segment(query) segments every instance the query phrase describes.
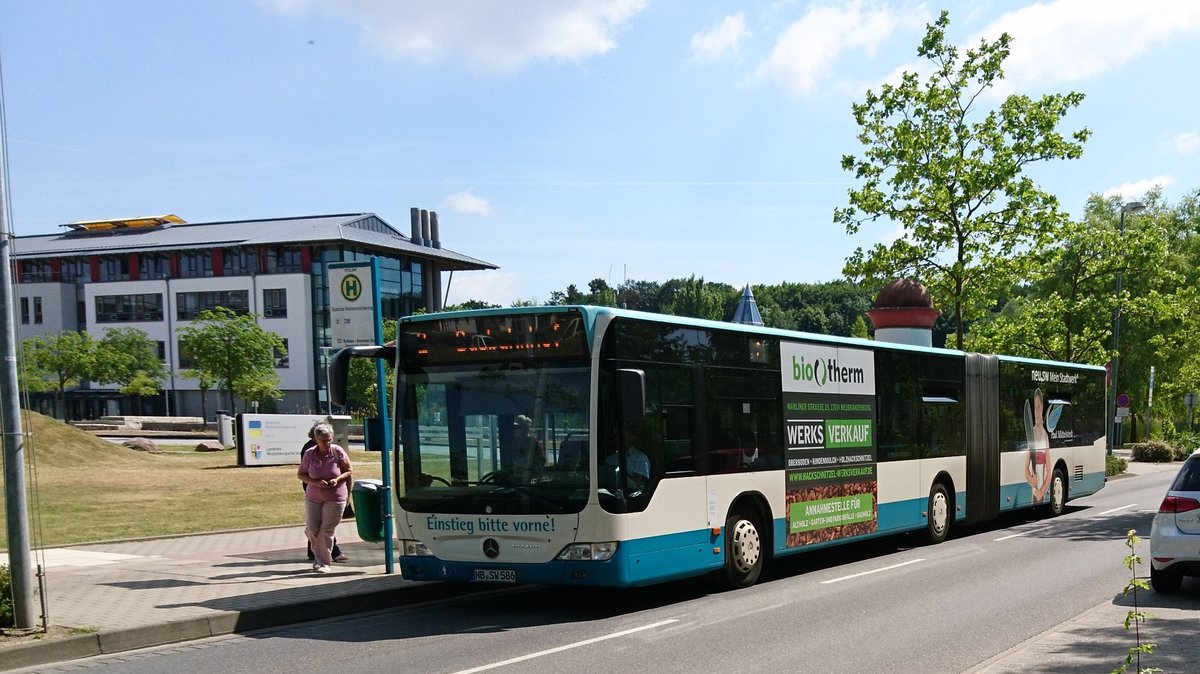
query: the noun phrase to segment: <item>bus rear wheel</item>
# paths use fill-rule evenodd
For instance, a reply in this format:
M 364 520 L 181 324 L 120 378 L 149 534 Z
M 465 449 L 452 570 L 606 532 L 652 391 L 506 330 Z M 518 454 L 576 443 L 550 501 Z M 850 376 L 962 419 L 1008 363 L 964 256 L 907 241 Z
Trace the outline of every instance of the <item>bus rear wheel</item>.
M 726 520 L 725 531 L 725 562 L 723 574 L 725 583 L 730 588 L 740 588 L 753 585 L 761 574 L 764 564 L 763 536 L 760 522 L 756 516 L 745 507 L 733 511 Z
M 1065 503 L 1067 495 L 1067 487 L 1064 473 L 1061 469 L 1055 468 L 1052 475 L 1050 487 L 1050 501 L 1042 507 L 1043 514 L 1047 516 L 1054 517 L 1062 514 L 1065 508 Z
M 950 501 L 948 493 L 944 485 L 936 482 L 932 487 L 928 500 L 926 537 L 930 544 L 940 544 L 948 538 L 950 527 Z

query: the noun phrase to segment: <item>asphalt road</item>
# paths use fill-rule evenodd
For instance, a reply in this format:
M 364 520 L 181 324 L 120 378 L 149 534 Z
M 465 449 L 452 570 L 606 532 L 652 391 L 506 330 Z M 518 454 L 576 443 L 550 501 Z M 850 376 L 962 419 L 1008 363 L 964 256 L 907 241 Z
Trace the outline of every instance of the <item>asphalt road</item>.
M 920 546 L 915 537 L 893 537 L 779 561 L 756 587 L 724 593 L 698 580 L 646 589 L 582 591 L 537 587 L 504 589 L 456 600 L 145 651 L 106 656 L 39 671 L 95 670 L 127 673 L 220 671 L 226 674 L 330 670 L 337 673 L 510 671 L 514 672 L 619 671 L 676 672 L 741 671 L 960 673 L 1118 594 L 1129 579 L 1123 534 L 1132 527 L 1147 539 L 1139 552 L 1147 558 L 1150 521 L 1173 472 L 1111 482 L 1101 493 L 1072 503 L 1061 518 L 1042 520 L 1025 513 L 961 531 L 940 546 Z M 1124 652 L 1112 654 L 1115 667 Z

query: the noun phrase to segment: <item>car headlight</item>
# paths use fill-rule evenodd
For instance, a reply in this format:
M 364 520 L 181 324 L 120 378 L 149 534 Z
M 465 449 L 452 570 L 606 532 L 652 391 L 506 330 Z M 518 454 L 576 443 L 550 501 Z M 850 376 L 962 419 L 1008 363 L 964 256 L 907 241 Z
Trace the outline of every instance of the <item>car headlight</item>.
M 618 542 L 585 543 L 577 543 L 569 545 L 560 552 L 556 559 L 567 561 L 606 561 L 614 555 L 618 547 Z
M 432 556 L 431 552 L 425 544 L 417 540 L 413 540 L 401 539 L 399 542 L 401 547 L 403 556 L 411 556 L 415 557 Z

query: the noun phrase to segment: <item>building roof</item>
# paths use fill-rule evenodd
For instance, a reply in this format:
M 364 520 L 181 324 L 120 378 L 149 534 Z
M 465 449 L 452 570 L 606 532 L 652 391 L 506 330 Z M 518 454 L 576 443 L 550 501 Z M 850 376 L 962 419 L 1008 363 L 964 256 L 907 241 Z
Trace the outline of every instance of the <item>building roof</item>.
M 763 326 L 764 324 L 751 289 L 750 285 L 746 285 L 742 296 L 736 308 L 731 322 L 757 326 Z
M 496 265 L 443 248 L 416 244 L 373 213 L 358 213 L 282 218 L 196 223 L 185 223 L 167 219 L 138 226 L 103 227 L 80 227 L 119 221 L 92 221 L 63 225 L 69 230 L 58 234 L 16 237 L 13 241 L 12 258 L 19 259 L 99 254 L 114 254 L 220 247 L 267 245 L 306 245 L 328 243 L 348 243 L 413 257 L 435 260 L 442 270 L 476 270 L 497 269 Z

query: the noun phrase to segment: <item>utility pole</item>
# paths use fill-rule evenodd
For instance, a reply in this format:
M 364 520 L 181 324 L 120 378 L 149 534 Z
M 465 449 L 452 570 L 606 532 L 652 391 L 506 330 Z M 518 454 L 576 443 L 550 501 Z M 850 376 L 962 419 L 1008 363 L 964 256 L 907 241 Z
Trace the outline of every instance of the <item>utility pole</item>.
M 19 629 L 32 629 L 36 622 L 31 564 L 23 441 L 17 365 L 17 345 L 14 312 L 11 246 L 8 219 L 6 131 L 3 98 L 3 76 L 0 68 L 0 271 L 0 314 L 4 323 L 0 327 L 0 349 L 3 359 L 0 364 L 0 428 L 3 432 L 3 448 L 5 487 L 5 500 L 10 569 L 14 604 L 14 626 Z

